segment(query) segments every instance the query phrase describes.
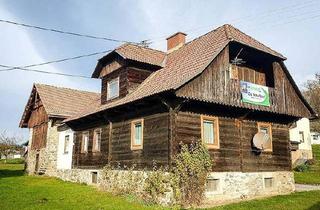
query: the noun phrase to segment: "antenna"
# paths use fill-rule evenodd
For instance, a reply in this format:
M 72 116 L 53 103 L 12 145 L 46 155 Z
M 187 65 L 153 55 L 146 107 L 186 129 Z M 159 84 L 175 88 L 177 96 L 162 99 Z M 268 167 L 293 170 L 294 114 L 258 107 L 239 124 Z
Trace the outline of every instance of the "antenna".
M 145 47 L 149 47 L 149 45 L 153 42 L 151 42 L 147 40 L 142 40 L 139 44 L 140 46 Z
M 238 58 L 241 53 L 243 50 L 243 48 L 241 48 L 236 56 L 232 61 L 231 59 L 232 64 L 239 65 L 244 64 L 242 63 L 246 63 L 246 61 L 242 60 L 244 59 Z

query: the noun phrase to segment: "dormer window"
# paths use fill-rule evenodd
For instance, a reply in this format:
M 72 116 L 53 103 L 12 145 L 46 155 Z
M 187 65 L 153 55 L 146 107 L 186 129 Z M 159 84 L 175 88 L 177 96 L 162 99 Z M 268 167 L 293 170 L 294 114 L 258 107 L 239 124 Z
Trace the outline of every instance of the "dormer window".
M 107 86 L 107 100 L 109 100 L 119 97 L 119 77 L 116 78 L 112 80 L 108 81 Z

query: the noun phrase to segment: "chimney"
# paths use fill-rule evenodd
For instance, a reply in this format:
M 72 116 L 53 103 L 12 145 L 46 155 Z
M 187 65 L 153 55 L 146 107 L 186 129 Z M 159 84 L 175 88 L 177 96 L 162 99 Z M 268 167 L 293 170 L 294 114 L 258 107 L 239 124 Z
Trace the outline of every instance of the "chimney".
M 181 47 L 185 44 L 185 39 L 187 34 L 186 34 L 182 32 L 178 32 L 174 34 L 167 38 L 167 52 L 169 53 L 180 48 Z

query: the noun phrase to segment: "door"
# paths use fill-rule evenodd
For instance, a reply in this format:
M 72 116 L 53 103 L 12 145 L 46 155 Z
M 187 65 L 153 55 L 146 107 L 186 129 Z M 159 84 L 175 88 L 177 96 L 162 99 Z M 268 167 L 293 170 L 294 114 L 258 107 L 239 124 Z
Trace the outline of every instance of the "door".
M 35 168 L 35 171 L 33 172 L 37 173 L 39 169 L 39 154 L 36 154 Z

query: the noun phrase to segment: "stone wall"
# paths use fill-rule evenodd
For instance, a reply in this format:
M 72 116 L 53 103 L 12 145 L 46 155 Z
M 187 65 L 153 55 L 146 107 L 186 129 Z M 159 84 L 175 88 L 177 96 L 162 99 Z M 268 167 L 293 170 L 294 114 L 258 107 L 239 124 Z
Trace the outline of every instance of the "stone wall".
M 287 194 L 291 193 L 295 190 L 293 173 L 289 171 L 279 171 L 277 172 L 256 172 L 251 173 L 233 172 L 215 172 L 210 174 L 209 179 L 217 180 L 217 187 L 216 191 L 206 192 L 206 198 L 207 198 L 205 203 L 210 204 L 214 203 L 215 205 L 220 204 L 227 203 L 240 200 L 245 200 L 254 198 L 270 196 L 274 195 Z M 270 183 L 270 178 L 272 180 Z
M 57 161 L 58 139 L 58 135 L 57 126 L 53 124 L 52 120 L 48 121 L 48 126 L 46 142 L 46 147 L 40 149 L 34 150 L 31 149 L 32 141 L 32 129 L 30 129 L 28 150 L 27 165 L 27 172 L 30 174 L 35 174 L 36 156 L 39 155 L 39 170 L 49 176 L 56 176 L 57 165 Z
M 210 206 L 229 203 L 231 202 L 250 199 L 291 193 L 295 190 L 293 173 L 288 171 L 280 171 L 276 172 L 259 172 L 253 173 L 231 172 L 211 172 L 208 179 L 212 179 L 217 180 L 217 187 L 215 191 L 207 191 L 205 194 L 205 198 L 204 205 Z M 103 177 L 103 170 L 73 169 L 66 169 L 64 170 L 58 170 L 57 176 L 63 180 L 68 181 L 90 184 L 92 184 L 92 173 L 96 171 L 98 176 L 97 185 L 108 191 L 113 188 L 112 184 L 117 185 L 121 184 L 126 185 L 129 171 L 122 171 L 114 170 L 115 176 L 111 176 L 111 179 L 106 183 Z M 165 205 L 174 201 L 172 190 L 159 199 L 161 203 Z M 133 172 L 135 173 L 144 173 L 138 177 L 144 177 L 139 182 L 135 190 L 142 193 L 143 191 L 144 181 L 148 174 L 148 172 L 140 172 Z

